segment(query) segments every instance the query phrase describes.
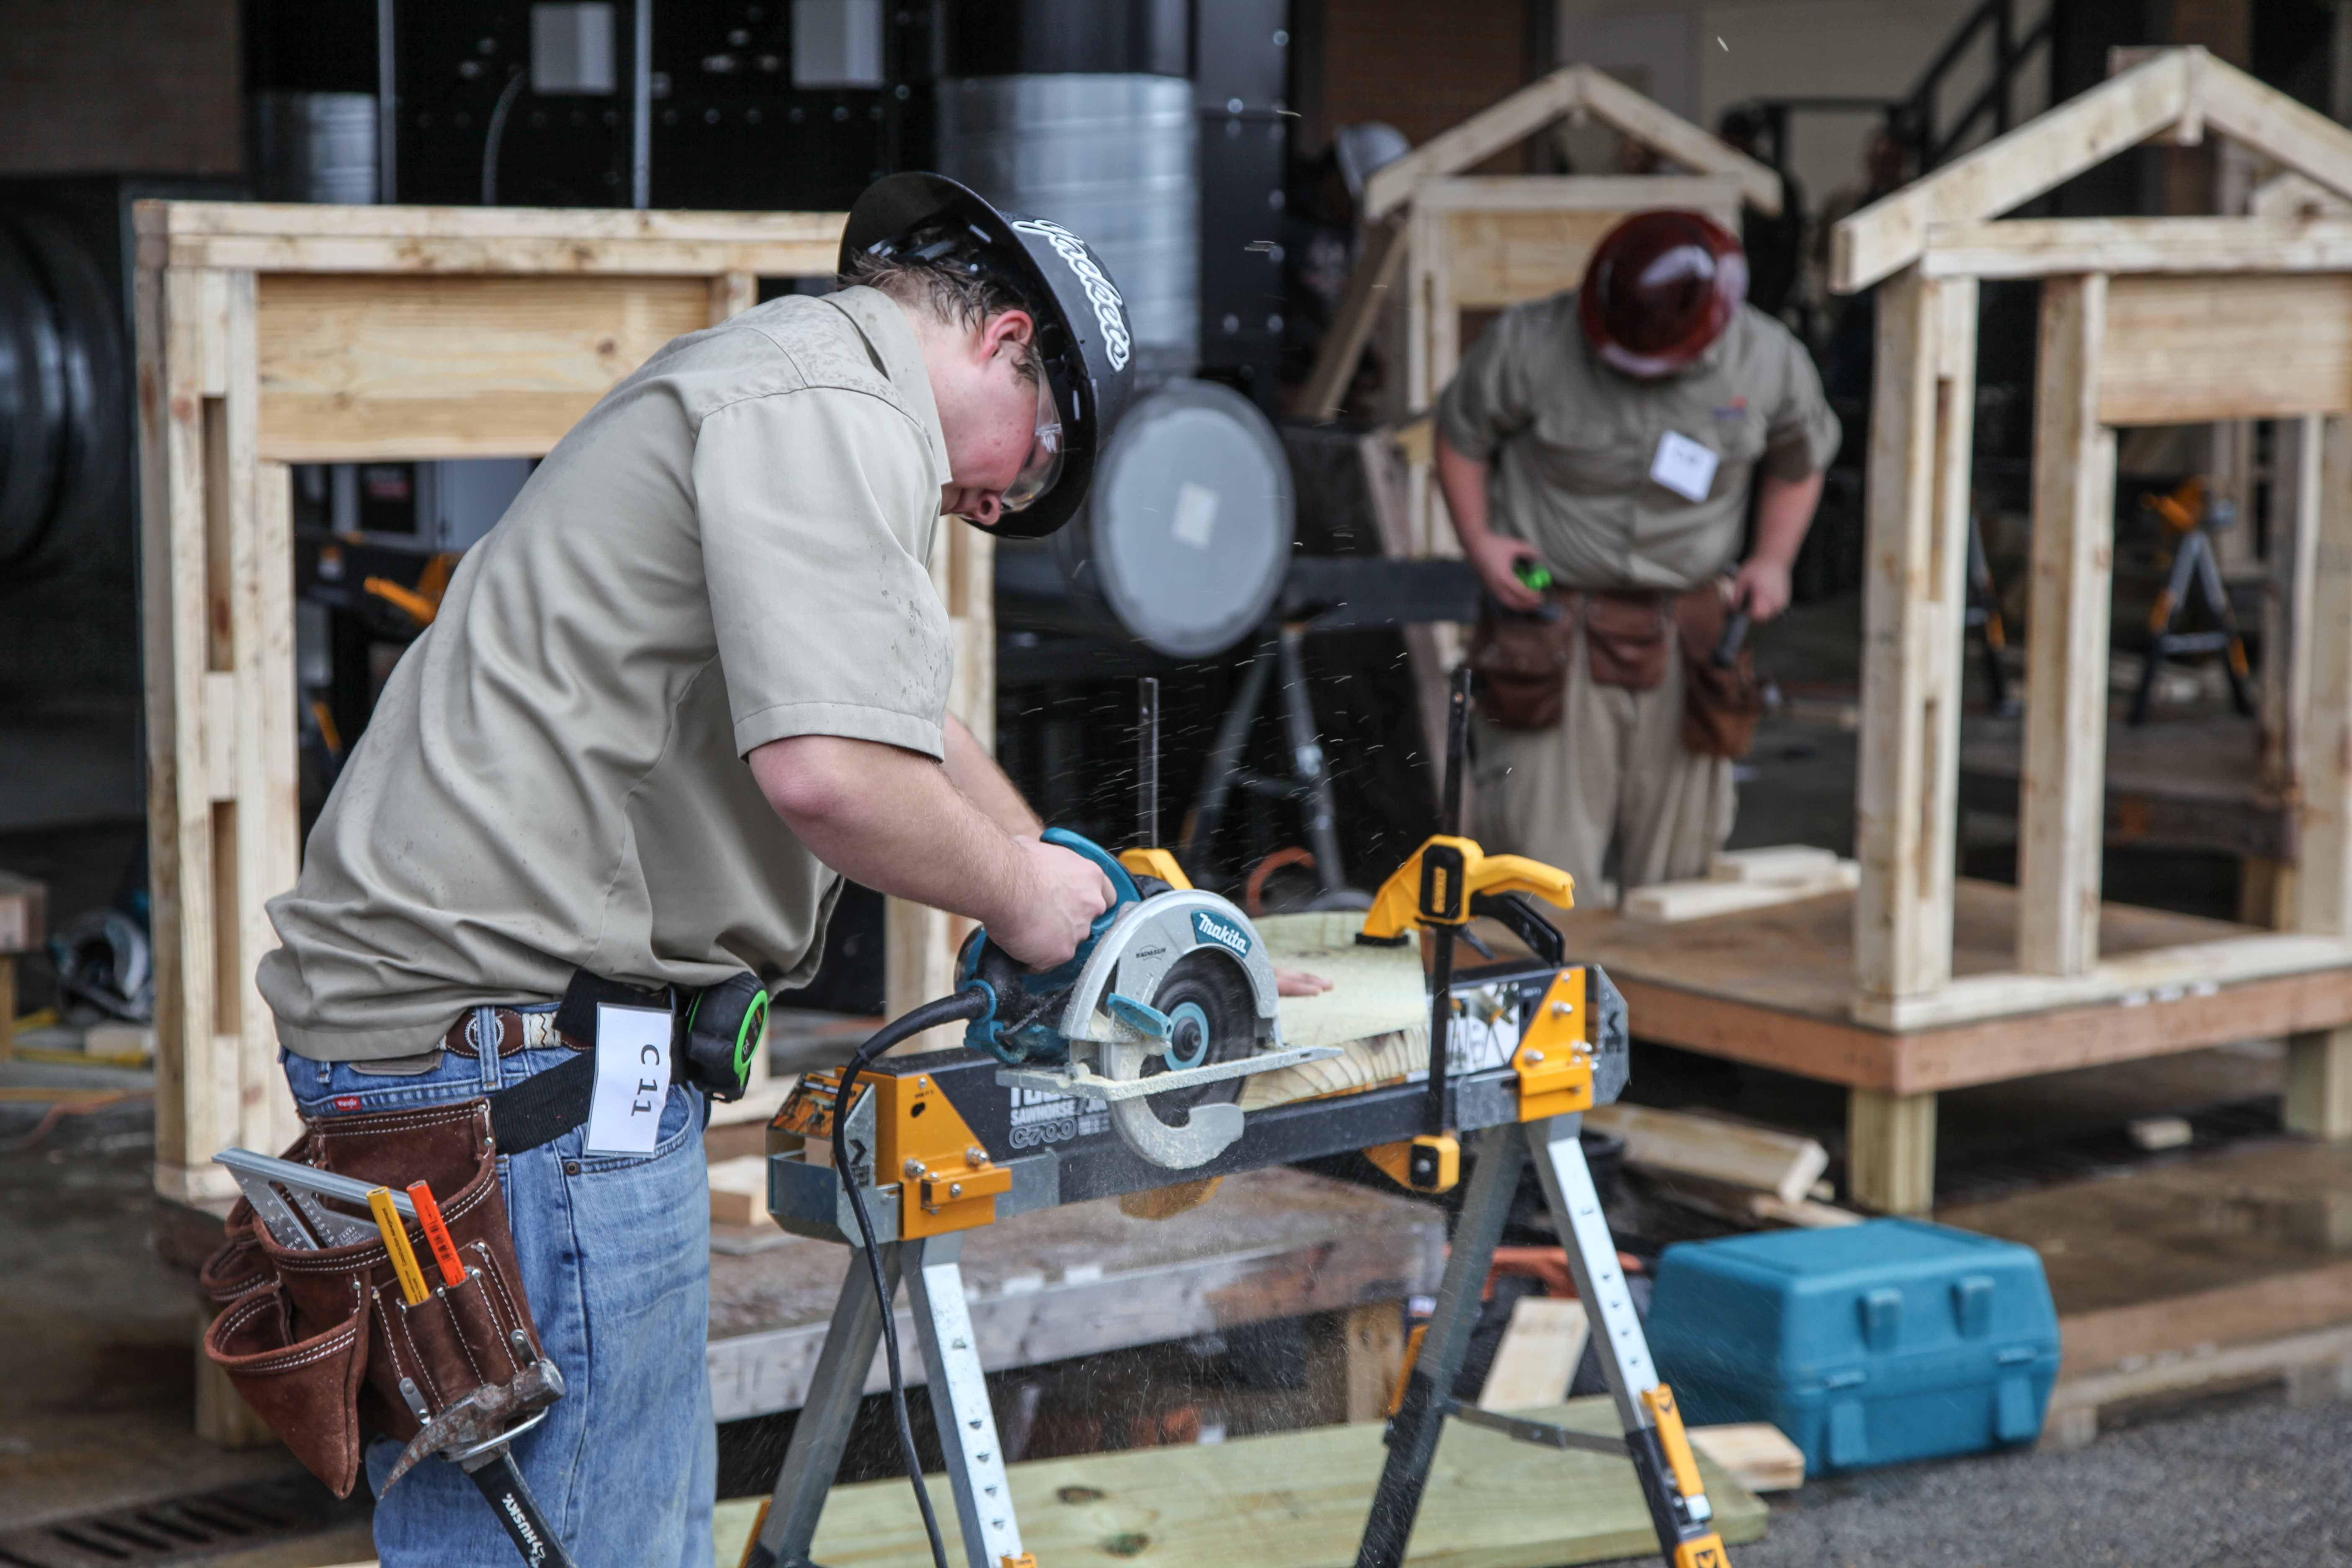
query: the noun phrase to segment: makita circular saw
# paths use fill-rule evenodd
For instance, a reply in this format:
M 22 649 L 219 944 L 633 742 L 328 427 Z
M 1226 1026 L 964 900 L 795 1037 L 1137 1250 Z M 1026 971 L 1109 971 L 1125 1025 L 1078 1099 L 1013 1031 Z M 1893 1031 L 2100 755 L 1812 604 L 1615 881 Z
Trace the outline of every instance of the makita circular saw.
M 1276 975 L 1258 932 L 1243 910 L 1218 895 L 1192 888 L 1165 849 L 1131 849 L 1123 859 L 1066 829 L 1047 829 L 1044 838 L 1094 861 L 1110 882 L 1115 899 L 1070 962 L 1045 973 L 1031 973 L 976 930 L 959 956 L 958 985 L 985 993 L 986 1008 L 967 1025 L 965 1043 L 1008 1064 L 1000 1082 L 1103 1101 L 1122 1141 L 1145 1159 L 1171 1170 L 1189 1169 L 1211 1159 L 1240 1137 L 1244 1116 L 1235 1102 L 1244 1076 L 1335 1054 L 1333 1047 L 1285 1048 L 1280 1038 Z

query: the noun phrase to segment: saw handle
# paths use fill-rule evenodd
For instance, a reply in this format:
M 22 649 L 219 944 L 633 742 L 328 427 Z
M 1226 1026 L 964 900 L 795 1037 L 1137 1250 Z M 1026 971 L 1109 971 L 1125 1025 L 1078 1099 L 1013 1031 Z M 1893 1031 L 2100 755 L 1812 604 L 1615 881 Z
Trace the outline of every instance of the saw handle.
M 1045 972 L 1033 972 L 992 942 L 984 928 L 974 929 L 960 955 L 957 973 L 960 988 L 983 983 L 995 997 L 993 1009 L 968 1033 L 967 1043 L 991 1049 L 1005 1025 L 1032 1018 L 1041 1006 L 1076 984 L 1096 945 L 1128 906 L 1140 901 L 1141 894 L 1130 872 L 1114 857 L 1096 843 L 1065 828 L 1048 827 L 1042 833 L 1043 841 L 1071 851 L 1096 865 L 1108 880 L 1114 896 L 1111 904 L 1092 921 L 1087 936 L 1069 961 Z

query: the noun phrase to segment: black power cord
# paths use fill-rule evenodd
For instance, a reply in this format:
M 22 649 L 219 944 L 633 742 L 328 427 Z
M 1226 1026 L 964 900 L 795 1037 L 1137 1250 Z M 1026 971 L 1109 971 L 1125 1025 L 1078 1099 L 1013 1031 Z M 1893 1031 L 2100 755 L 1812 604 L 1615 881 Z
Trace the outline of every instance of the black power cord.
M 883 1272 L 872 1225 L 857 1179 L 840 1156 L 856 1079 L 892 1047 L 931 1027 L 979 1016 L 992 1002 L 988 992 L 974 986 L 923 1005 L 887 1024 L 858 1047 L 845 1067 L 833 1105 L 836 1173 L 841 1173 L 862 1241 L 868 1275 L 877 1300 L 896 1426 L 903 1458 L 915 1493 L 935 1568 L 949 1568 L 945 1547 L 925 1484 L 909 1418 L 891 1289 Z M 877 1183 L 898 1175 L 876 1170 Z

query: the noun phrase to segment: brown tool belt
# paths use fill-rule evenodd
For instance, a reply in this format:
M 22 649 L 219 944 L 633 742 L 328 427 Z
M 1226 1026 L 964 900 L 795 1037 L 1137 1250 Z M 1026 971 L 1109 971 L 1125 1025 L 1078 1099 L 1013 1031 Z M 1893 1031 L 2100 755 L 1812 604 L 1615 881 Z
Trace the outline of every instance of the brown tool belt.
M 398 1191 L 419 1180 L 429 1184 L 466 1272 L 462 1284 L 447 1285 L 431 1259 L 427 1237 L 412 1223 L 407 1235 L 431 1284 L 425 1300 L 409 1305 L 383 1241 L 309 1250 L 282 1247 L 242 1199 L 228 1216 L 226 1243 L 205 1263 L 200 1280 L 224 1307 L 205 1339 L 205 1351 L 295 1455 L 340 1497 L 357 1481 L 366 1431 L 409 1441 L 422 1427 L 415 1406 L 432 1417 L 485 1390 L 516 1387 L 543 1356 L 520 1270 L 499 1174 L 488 1100 L 477 1100 L 316 1120 L 283 1158 Z
M 1569 676 L 1580 636 L 1592 683 L 1640 692 L 1663 685 L 1669 664 L 1669 636 L 1679 640 L 1684 679 L 1683 746 L 1694 754 L 1732 758 L 1747 753 L 1761 710 L 1761 689 L 1750 652 L 1743 647 L 1728 668 L 1711 661 L 1729 617 L 1729 605 L 1719 583 L 1712 581 L 1690 591 L 1552 589 L 1540 611 L 1517 613 L 1486 600 L 1466 657 L 1478 680 L 1482 714 L 1501 728 L 1538 731 L 1560 723 Z

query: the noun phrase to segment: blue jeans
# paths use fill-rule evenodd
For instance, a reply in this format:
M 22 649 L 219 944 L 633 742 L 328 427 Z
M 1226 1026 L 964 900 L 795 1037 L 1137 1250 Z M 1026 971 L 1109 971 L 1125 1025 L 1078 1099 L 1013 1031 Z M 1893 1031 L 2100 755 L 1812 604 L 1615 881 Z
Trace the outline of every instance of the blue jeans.
M 541 1425 L 516 1440 L 514 1455 L 548 1519 L 583 1568 L 710 1568 L 717 1454 L 706 1366 L 709 1288 L 709 1205 L 702 1141 L 704 1097 L 688 1086 L 671 1088 L 651 1155 L 587 1158 L 583 1128 L 499 1163 L 520 1267 L 544 1348 L 562 1372 L 567 1391 Z M 424 1461 L 387 1491 L 382 1486 L 401 1446 L 378 1436 L 366 1452 L 370 1486 L 379 1499 L 373 1529 L 383 1568 L 512 1568 L 521 1558 L 468 1476 L 438 1458 Z M 561 1047 L 473 1059 L 450 1052 L 425 1074 L 394 1077 L 287 1055 L 284 1062 L 294 1097 L 306 1117 L 326 1117 L 466 1100 L 561 1063 L 572 1054 Z M 496 1025 L 484 1016 L 476 1037 L 497 1038 Z

